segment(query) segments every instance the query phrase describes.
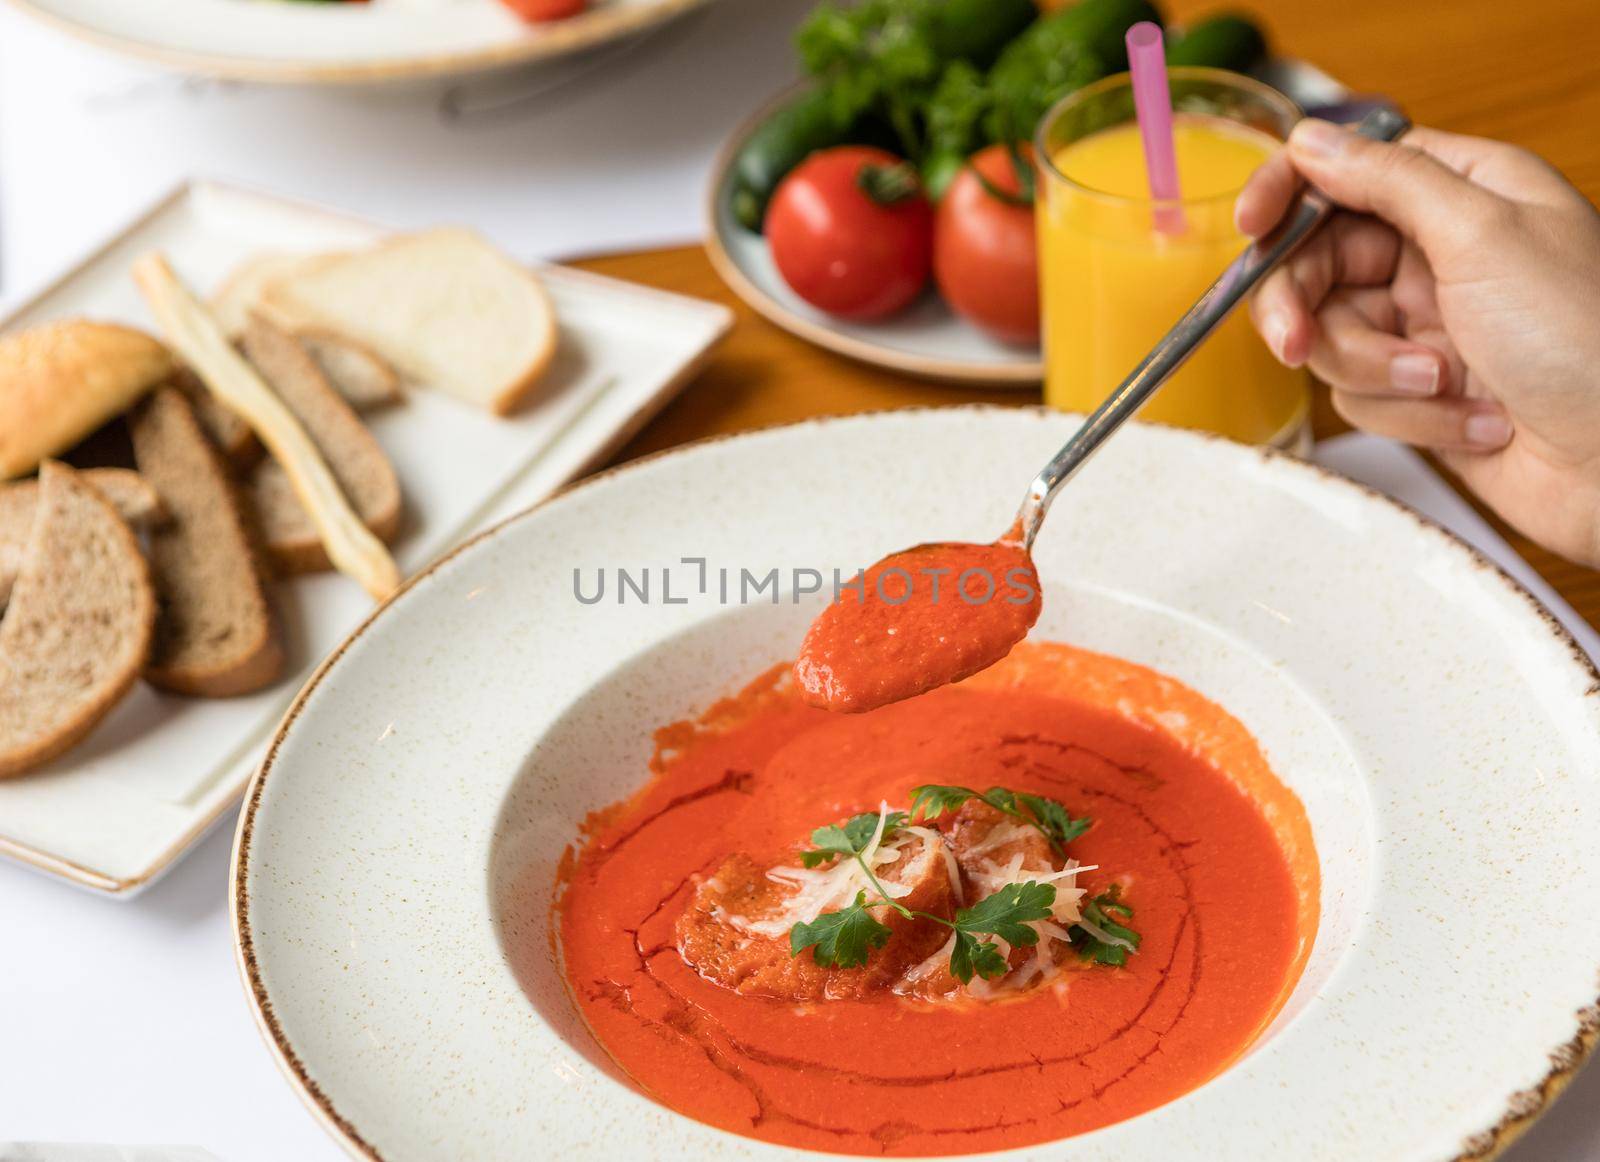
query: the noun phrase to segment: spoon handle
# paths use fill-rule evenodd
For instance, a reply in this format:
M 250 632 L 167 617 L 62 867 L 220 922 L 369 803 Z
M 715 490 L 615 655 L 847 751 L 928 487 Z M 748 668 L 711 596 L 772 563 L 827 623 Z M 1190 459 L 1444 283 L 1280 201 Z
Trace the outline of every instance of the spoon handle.
M 1274 232 L 1253 242 L 1244 250 L 1111 395 L 1091 415 L 1034 480 L 1018 516 L 1023 547 L 1030 549 L 1046 512 L 1056 493 L 1120 426 L 1127 420 L 1168 380 L 1268 272 L 1272 270 L 1325 221 L 1335 208 L 1326 196 L 1312 187 L 1302 191 Z M 1410 128 L 1409 120 L 1390 108 L 1378 108 L 1363 118 L 1355 132 L 1378 140 L 1393 141 Z

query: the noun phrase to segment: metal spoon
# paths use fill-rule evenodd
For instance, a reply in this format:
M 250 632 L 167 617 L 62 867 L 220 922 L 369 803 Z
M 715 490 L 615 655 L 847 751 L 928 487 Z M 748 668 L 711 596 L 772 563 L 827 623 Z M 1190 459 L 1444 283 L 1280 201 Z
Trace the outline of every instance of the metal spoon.
M 910 592 L 899 602 L 866 600 L 864 585 L 862 599 L 853 605 L 837 601 L 820 614 L 808 634 L 793 673 L 806 701 L 829 710 L 865 711 L 958 680 L 1000 660 L 1026 635 L 1038 613 L 1037 588 L 1030 616 L 994 616 L 1011 608 L 987 601 L 977 604 L 948 601 L 945 618 L 905 620 L 901 613 L 917 594 Z M 1274 232 L 1245 249 L 1035 478 L 1013 526 L 996 546 L 1028 554 L 1051 501 L 1062 486 L 1183 363 L 1258 283 L 1332 214 L 1334 205 L 1321 193 L 1310 188 L 1300 194 Z M 1363 120 L 1357 132 L 1376 139 L 1393 141 L 1410 126 L 1402 116 L 1386 109 L 1376 111 Z M 947 544 L 907 550 L 884 559 L 872 568 L 885 570 L 903 556 L 936 549 L 947 554 L 997 547 Z M 961 572 L 954 568 L 917 571 L 923 574 Z M 936 587 L 924 603 L 938 605 Z
M 1296 200 L 1277 228 L 1245 249 L 1110 396 L 1091 415 L 1034 480 L 1017 516 L 1022 548 L 1030 550 L 1049 506 L 1060 489 L 1122 424 L 1132 417 L 1151 395 L 1169 379 L 1269 271 L 1284 260 L 1331 216 L 1335 207 L 1325 194 L 1308 187 Z M 1395 110 L 1380 108 L 1365 116 L 1355 132 L 1380 141 L 1394 141 L 1410 127 L 1410 122 Z

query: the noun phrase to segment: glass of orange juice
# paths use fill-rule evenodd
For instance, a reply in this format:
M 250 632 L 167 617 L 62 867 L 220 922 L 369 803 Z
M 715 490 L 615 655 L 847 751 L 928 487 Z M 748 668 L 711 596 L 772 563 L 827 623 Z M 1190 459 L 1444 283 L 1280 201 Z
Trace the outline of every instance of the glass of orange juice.
M 1248 178 L 1287 135 L 1300 113 L 1292 101 L 1265 85 L 1223 70 L 1179 67 L 1169 70 L 1181 200 L 1159 203 L 1150 196 L 1131 83 L 1126 74 L 1106 78 L 1063 99 L 1041 122 L 1036 150 L 1041 175 L 1037 200 L 1047 404 L 1064 410 L 1090 412 L 1118 385 L 1248 242 L 1233 225 L 1233 202 Z M 1223 324 L 1142 410 L 1142 418 L 1215 432 L 1246 443 L 1299 446 L 1308 431 L 1309 379 L 1304 371 L 1286 369 L 1275 360 L 1240 309 Z

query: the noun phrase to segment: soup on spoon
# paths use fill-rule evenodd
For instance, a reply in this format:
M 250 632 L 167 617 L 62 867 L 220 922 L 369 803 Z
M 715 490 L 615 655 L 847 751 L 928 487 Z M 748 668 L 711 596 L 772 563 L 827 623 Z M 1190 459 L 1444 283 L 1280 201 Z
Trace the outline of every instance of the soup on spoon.
M 1037 621 L 1041 608 L 1040 585 L 1030 554 L 1022 541 L 1020 524 L 994 543 L 933 543 L 916 546 L 888 556 L 858 575 L 812 623 L 792 672 L 805 702 L 837 712 L 865 712 L 968 677 L 1004 658 Z

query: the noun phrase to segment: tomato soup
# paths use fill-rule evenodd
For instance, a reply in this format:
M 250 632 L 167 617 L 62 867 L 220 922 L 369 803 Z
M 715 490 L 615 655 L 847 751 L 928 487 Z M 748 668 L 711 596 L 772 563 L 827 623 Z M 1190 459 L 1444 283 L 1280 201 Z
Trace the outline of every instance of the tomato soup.
M 805 705 L 782 666 L 701 717 L 660 730 L 650 779 L 635 796 L 592 817 L 562 866 L 557 929 L 572 998 L 601 1046 L 645 1094 L 683 1114 L 732 1132 L 793 1147 L 864 1154 L 956 1154 L 1044 1143 L 1129 1118 L 1180 1096 L 1223 1070 L 1262 1032 L 1285 1001 L 1309 954 L 1317 923 L 1319 869 L 1300 801 L 1276 779 L 1249 733 L 1225 710 L 1169 677 L 1124 661 L 1055 644 L 1024 643 L 998 664 L 964 682 L 864 714 L 836 715 Z M 746 994 L 690 967 L 678 941 L 683 916 L 731 852 L 748 853 L 755 866 L 790 862 L 819 825 L 905 803 L 909 786 L 932 783 L 1011 788 L 1020 795 L 1045 796 L 1093 822 L 1071 834 L 1069 849 L 1090 894 L 1118 884 L 1142 939 L 1123 965 L 1084 961 L 1025 991 L 933 1000 L 867 988 L 805 1001 Z

